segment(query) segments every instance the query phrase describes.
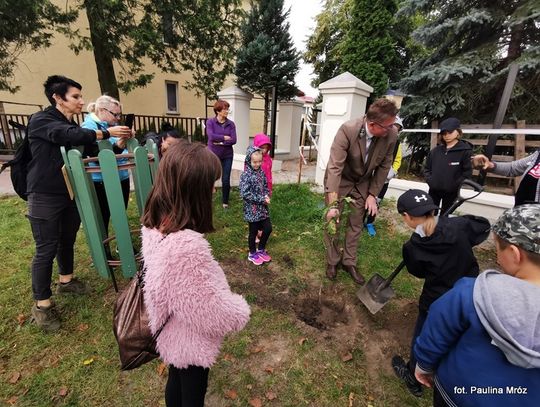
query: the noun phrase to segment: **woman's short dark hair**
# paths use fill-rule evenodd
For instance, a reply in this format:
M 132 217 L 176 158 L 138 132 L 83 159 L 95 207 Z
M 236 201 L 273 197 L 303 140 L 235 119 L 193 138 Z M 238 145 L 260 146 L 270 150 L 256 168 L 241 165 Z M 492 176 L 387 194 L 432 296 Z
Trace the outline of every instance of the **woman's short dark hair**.
M 170 147 L 170 149 L 161 161 L 153 187 L 147 199 L 144 212 L 141 221 L 145 227 L 158 229 L 163 233 L 171 233 L 185 229 L 189 229 L 202 233 L 213 232 L 212 213 L 214 182 L 221 177 L 221 164 L 217 156 L 200 143 L 181 142 Z
M 230 105 L 227 101 L 220 99 L 214 103 L 213 110 L 216 115 L 224 109 L 228 109 L 230 106 Z
M 82 91 L 82 85 L 75 81 L 71 79 L 64 76 L 58 75 L 53 75 L 48 77 L 44 84 L 44 91 L 47 98 L 52 106 L 57 105 L 53 97 L 53 93 L 65 100 L 65 96 L 67 92 L 70 87 L 74 87 Z

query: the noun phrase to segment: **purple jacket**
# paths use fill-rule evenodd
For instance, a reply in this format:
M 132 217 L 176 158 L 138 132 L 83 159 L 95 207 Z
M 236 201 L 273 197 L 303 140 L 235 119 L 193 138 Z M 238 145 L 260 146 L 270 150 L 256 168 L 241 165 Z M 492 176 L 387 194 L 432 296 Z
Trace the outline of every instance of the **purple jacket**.
M 237 143 L 236 128 L 234 122 L 228 119 L 227 118 L 223 126 L 217 121 L 217 117 L 206 120 L 206 131 L 208 138 L 208 148 L 221 159 L 232 158 L 234 154 L 232 146 Z M 230 140 L 225 141 L 223 136 L 231 136 Z
M 178 368 L 185 368 L 191 365 L 208 368 L 216 361 L 223 338 L 227 333 L 241 330 L 249 320 L 250 307 L 242 296 L 231 292 L 223 271 L 212 255 L 210 247 L 202 234 L 188 229 L 169 234 L 164 238 L 159 230 L 142 227 L 142 252 L 146 267 L 144 291 L 144 296 L 150 321 L 150 328 L 154 334 L 163 324 L 171 314 L 171 316 L 157 340 L 157 349 L 163 361 Z

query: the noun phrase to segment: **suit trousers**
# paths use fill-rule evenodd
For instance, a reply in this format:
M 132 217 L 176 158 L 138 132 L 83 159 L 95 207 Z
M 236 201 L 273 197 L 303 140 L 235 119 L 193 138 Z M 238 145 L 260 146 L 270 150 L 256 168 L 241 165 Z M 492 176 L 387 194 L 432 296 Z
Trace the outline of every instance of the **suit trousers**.
M 363 221 L 365 210 L 365 199 L 354 189 L 348 196 L 354 199 L 350 206 L 350 215 L 347 224 L 343 225 L 340 220 L 337 230 L 337 236 L 329 235 L 326 229 L 324 231 L 324 238 L 326 249 L 327 264 L 336 265 L 341 261 L 343 265 L 351 265 L 356 266 L 357 262 L 358 241 L 361 235 L 363 228 Z M 344 232 L 345 233 L 344 246 L 341 248 L 338 236 Z M 339 206 L 340 214 L 343 213 L 343 201 Z M 343 249 L 343 256 L 340 250 Z M 346 227 L 345 231 L 341 229 Z

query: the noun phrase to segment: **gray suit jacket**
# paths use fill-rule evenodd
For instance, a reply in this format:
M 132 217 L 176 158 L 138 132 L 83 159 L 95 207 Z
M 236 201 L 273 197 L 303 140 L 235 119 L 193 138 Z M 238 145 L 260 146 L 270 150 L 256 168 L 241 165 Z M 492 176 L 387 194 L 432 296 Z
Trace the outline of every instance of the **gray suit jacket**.
M 351 195 L 357 200 L 360 196 L 364 201 L 369 194 L 377 196 L 382 189 L 393 160 L 393 152 L 397 139 L 397 129 L 390 130 L 385 137 L 373 137 L 370 146 L 369 155 L 365 163 L 364 159 L 366 151 L 366 136 L 360 137 L 360 131 L 364 123 L 364 118 L 346 121 L 339 129 L 335 137 L 331 148 L 329 161 L 326 169 L 324 183 L 326 193 L 337 192 L 339 197 Z

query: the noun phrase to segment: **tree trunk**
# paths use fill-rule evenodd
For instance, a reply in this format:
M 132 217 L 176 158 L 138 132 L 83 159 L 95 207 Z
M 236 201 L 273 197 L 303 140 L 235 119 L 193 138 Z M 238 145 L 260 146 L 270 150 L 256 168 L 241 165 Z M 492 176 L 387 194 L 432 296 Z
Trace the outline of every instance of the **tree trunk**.
M 264 115 L 263 132 L 264 134 L 268 134 L 268 123 L 269 119 L 270 101 L 270 96 L 268 91 L 265 91 L 264 98 Z
M 113 60 L 107 49 L 107 32 L 102 30 L 103 25 L 99 23 L 104 19 L 100 14 L 102 7 L 101 1 L 89 0 L 84 2 L 89 25 L 90 35 L 100 88 L 102 94 L 106 94 L 119 100 L 119 91 L 113 64 Z
M 520 57 L 522 52 L 521 48 L 523 36 L 524 27 L 522 23 L 516 25 L 512 27 L 508 50 L 507 59 L 507 66 L 513 61 L 519 57 Z

